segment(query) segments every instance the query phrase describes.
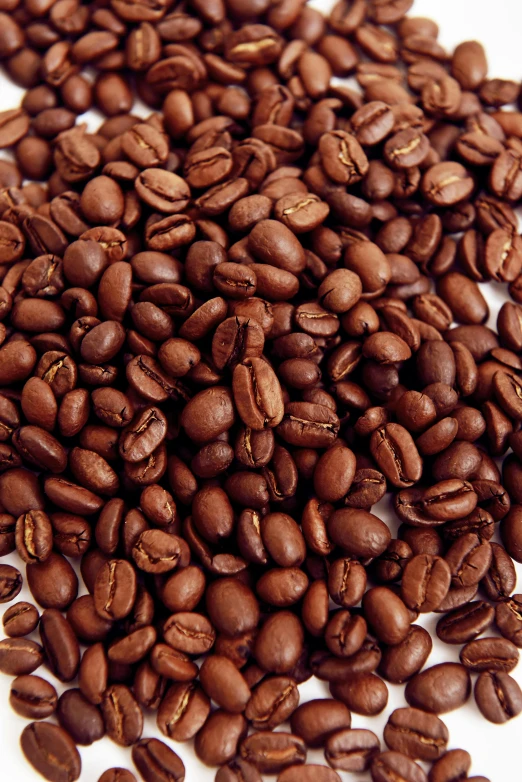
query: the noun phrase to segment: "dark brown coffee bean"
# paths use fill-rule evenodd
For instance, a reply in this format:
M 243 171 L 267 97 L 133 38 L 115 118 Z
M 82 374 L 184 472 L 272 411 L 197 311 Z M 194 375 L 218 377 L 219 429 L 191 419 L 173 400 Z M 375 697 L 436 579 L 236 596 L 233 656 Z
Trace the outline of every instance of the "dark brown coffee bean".
M 58 697 L 55 688 L 46 680 L 34 675 L 23 675 L 16 678 L 12 683 L 9 698 L 9 702 L 14 711 L 24 717 L 30 719 L 42 719 L 52 715 L 56 708 Z
M 405 639 L 397 645 L 391 645 L 384 648 L 379 666 L 379 673 L 388 681 L 392 683 L 402 683 L 408 680 L 423 667 L 431 652 L 432 646 L 431 636 L 421 627 L 413 625 Z
M 369 716 L 378 714 L 384 710 L 388 700 L 388 690 L 386 685 L 375 673 L 360 673 L 347 677 L 346 682 L 332 683 L 330 688 L 333 696 L 344 703 L 352 712 Z
M 96 577 L 94 587 L 94 600 L 96 611 L 101 618 L 112 620 L 121 619 L 127 616 L 132 609 L 136 595 L 136 576 L 134 568 L 124 560 L 110 560 L 101 566 Z
M 67 559 L 59 554 L 52 552 L 44 563 L 36 563 L 27 567 L 27 577 L 28 585 L 36 601 L 45 608 L 63 610 L 69 607 L 77 595 L 78 585 L 78 579 L 72 567 Z
M 76 744 L 89 745 L 98 740 L 105 734 L 105 728 L 100 711 L 83 696 L 79 689 L 71 689 L 64 692 L 58 700 L 56 711 L 58 720 L 62 728 L 69 734 Z
M 40 635 L 47 659 L 53 673 L 62 681 L 67 682 L 72 680 L 76 675 L 80 661 L 80 652 L 78 642 L 69 623 L 56 609 L 48 608 L 42 614 L 39 627 Z
M 418 709 L 412 708 L 400 708 L 392 712 L 384 730 L 384 739 L 388 747 L 392 750 L 404 753 L 414 759 L 428 760 L 433 761 L 441 757 L 446 751 L 449 738 L 448 730 L 442 721 L 434 715 L 428 714 Z
M 366 617 L 374 632 L 381 641 L 392 645 L 401 643 L 407 637 L 410 627 L 410 619 L 407 608 L 400 598 L 395 595 L 391 590 L 385 587 L 374 587 L 365 593 L 363 600 L 363 609 Z
M 407 756 L 399 752 L 391 751 L 387 751 L 376 755 L 372 761 L 370 769 L 373 782 L 391 782 L 391 780 L 399 778 L 413 782 L 426 782 L 427 777 L 422 768 Z
M 182 782 L 185 778 L 185 767 L 180 757 L 163 742 L 154 738 L 140 740 L 132 749 L 132 758 L 142 777 L 147 782 L 156 782 L 156 780 L 172 780 L 175 782 Z
M 459 644 L 468 642 L 472 640 L 490 626 L 494 619 L 494 608 L 484 601 L 476 601 L 455 610 L 447 614 L 438 622 L 436 630 L 438 637 L 446 643 Z
M 501 671 L 507 673 L 511 672 L 518 663 L 519 655 L 517 648 L 511 642 L 506 639 L 490 638 L 483 638 L 470 641 L 465 645 L 461 651 L 460 656 L 461 661 L 469 670 L 477 672 L 488 671 Z
M 169 689 L 158 710 L 157 723 L 163 734 L 177 741 L 186 741 L 193 737 L 206 721 L 210 711 L 210 702 L 199 686 L 193 683 L 176 683 Z
M 306 747 L 302 739 L 289 733 L 278 732 L 274 733 L 255 733 L 242 741 L 240 748 L 241 757 L 252 764 L 262 773 L 279 773 L 289 766 L 304 764 L 306 758 Z
M 24 728 L 20 738 L 22 750 L 26 758 L 37 771 L 48 780 L 55 780 L 59 782 L 78 779 L 81 771 L 81 759 L 73 740 L 65 730 L 55 725 L 45 722 L 32 722 Z
M 32 674 L 42 663 L 44 658 L 43 649 L 39 644 L 27 639 L 12 639 L 8 638 L 0 641 L 0 670 L 4 673 L 14 676 Z
M 518 715 L 522 709 L 522 692 L 517 682 L 506 673 L 498 672 L 482 672 L 477 680 L 474 693 L 477 705 L 483 716 L 489 721 L 496 724 L 501 724 Z
M 380 742 L 376 735 L 367 729 L 345 729 L 334 733 L 327 739 L 325 747 L 325 756 L 328 763 L 334 768 L 347 771 L 358 772 L 367 770 L 373 758 L 380 750 Z
M 107 734 L 113 741 L 121 746 L 129 746 L 137 742 L 141 737 L 143 726 L 143 715 L 141 709 L 129 688 L 122 684 L 114 684 L 106 689 L 101 704 L 101 708 Z
M 409 681 L 405 691 L 405 698 L 411 706 L 421 709 L 430 713 L 439 714 L 448 712 L 460 707 L 468 700 L 471 690 L 471 683 L 469 674 L 464 666 L 454 663 L 442 663 L 426 669 Z M 441 687 L 437 687 L 436 682 L 443 682 Z

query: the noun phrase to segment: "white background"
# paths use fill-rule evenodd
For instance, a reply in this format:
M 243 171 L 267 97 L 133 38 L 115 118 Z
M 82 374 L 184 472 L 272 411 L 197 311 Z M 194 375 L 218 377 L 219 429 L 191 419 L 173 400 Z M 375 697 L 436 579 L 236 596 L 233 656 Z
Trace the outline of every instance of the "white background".
M 417 0 L 409 15 L 433 17 L 440 26 L 440 42 L 450 51 L 462 40 L 477 39 L 485 45 L 489 63 L 489 76 L 520 80 L 522 76 L 521 32 L 522 28 L 522 3 L 517 0 Z M 450 730 L 450 748 L 466 748 L 473 756 L 472 774 L 486 776 L 493 782 L 521 779 L 520 747 L 522 740 L 522 717 L 500 727 L 486 722 L 480 715 L 472 698 L 466 706 L 442 717 Z M 0 675 L 0 781 L 30 782 L 40 777 L 26 764 L 19 747 L 19 734 L 27 722 L 12 712 L 7 704 L 11 677 Z M 81 749 L 83 767 L 81 782 L 96 782 L 103 771 L 110 766 L 121 766 L 133 769 L 129 750 L 124 750 L 106 738 L 90 747 Z M 367 719 L 353 714 L 353 727 L 368 727 L 380 736 L 389 714 L 393 709 L 405 705 L 402 686 L 389 685 L 390 699 L 388 707 L 381 716 Z M 185 761 L 188 782 L 213 782 L 216 770 L 206 768 L 196 760 L 191 743 L 172 745 Z M 434 639 L 434 649 L 428 664 L 458 660 L 459 647 L 447 646 L 437 641 L 434 631 L 437 617 L 431 616 L 419 622 L 431 631 Z M 0 73 L 0 110 L 18 106 L 22 92 Z M 495 326 L 497 312 L 505 297 L 502 286 L 483 285 L 482 289 L 488 299 L 491 309 L 490 325 Z M 301 702 L 318 697 L 329 697 L 326 683 L 313 680 L 300 686 Z M 146 717 L 143 735 L 164 738 L 156 729 L 154 715 Z M 396 522 L 385 506 L 377 510 L 395 531 Z M 64 688 L 46 669 L 37 672 L 52 681 L 60 693 Z M 328 0 L 313 0 L 315 8 L 327 11 L 332 4 Z M 308 762 L 322 762 L 322 752 L 314 751 L 308 754 Z M 351 775 L 344 772 L 343 779 L 369 779 L 369 775 Z M 20 566 L 20 562 L 14 555 L 1 561 Z M 17 599 L 33 600 L 25 587 Z M 94 129 L 99 118 L 91 114 L 89 125 Z M 514 675 L 522 685 L 522 666 Z M 522 584 L 522 567 L 518 565 L 519 589 Z

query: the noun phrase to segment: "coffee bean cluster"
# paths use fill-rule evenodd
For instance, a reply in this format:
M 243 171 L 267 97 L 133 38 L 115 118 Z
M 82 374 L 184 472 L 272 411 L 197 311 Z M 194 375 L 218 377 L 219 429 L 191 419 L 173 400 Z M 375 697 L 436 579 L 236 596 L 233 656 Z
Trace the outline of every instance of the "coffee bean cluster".
M 278 774 L 279 782 L 339 782 L 338 770 L 370 773 L 373 782 L 448 782 L 470 779 L 470 754 L 452 748 L 441 715 L 466 703 L 473 687 L 477 708 L 492 723 L 503 723 L 522 712 L 522 691 L 511 675 L 522 646 L 522 603 L 512 559 L 522 563 L 522 246 L 514 209 L 522 198 L 522 113 L 516 110 L 520 84 L 490 77 L 482 45 L 465 41 L 451 55 L 438 43 L 435 23 L 408 15 L 413 0 L 339 0 L 327 18 L 299 0 L 92 0 L 0 0 L 0 59 L 9 76 L 26 90 L 20 107 L 0 112 L 0 148 L 12 150 L 14 161 L 0 160 L 0 556 L 18 552 L 35 605 L 18 601 L 4 612 L 0 670 L 15 677 L 9 701 L 14 710 L 31 721 L 21 735 L 22 750 L 35 769 L 52 782 L 75 782 L 82 768 L 78 749 L 107 735 L 131 754 L 144 782 L 182 782 L 186 771 L 172 744 L 193 739 L 196 756 L 217 771 L 216 782 L 259 782 L 262 774 Z M 381 739 L 368 729 L 351 729 L 351 713 L 374 716 L 388 705 L 388 683 L 404 684 L 407 707 L 392 712 Z M 429 666 L 432 639 L 415 620 L 428 611 L 439 614 L 436 632 L 441 641 L 460 646 L 460 661 Z M 511 298 L 499 311 L 496 333 L 484 325 L 490 313 L 478 283 L 492 281 L 508 284 Z M 0 564 L 0 601 L 9 603 L 21 592 L 22 573 L 12 565 Z M 313 675 L 328 683 L 332 698 L 299 703 L 299 685 Z M 400 523 L 397 536 L 371 510 L 389 491 Z M 153 711 L 166 742 L 142 737 L 144 713 Z M 60 681 L 74 685 L 59 697 L 51 684 L 35 673 L 44 663 Z M 90 132 L 80 115 L 95 107 L 105 116 L 97 132 Z M 133 782 L 134 773 L 113 767 L 98 782 Z M 322 748 L 327 766 L 306 765 L 307 748 Z M 78 562 L 88 594 L 81 595 L 71 560 Z M 131 113 L 137 95 L 149 108 L 146 117 Z M 355 75 L 357 89 L 334 80 Z

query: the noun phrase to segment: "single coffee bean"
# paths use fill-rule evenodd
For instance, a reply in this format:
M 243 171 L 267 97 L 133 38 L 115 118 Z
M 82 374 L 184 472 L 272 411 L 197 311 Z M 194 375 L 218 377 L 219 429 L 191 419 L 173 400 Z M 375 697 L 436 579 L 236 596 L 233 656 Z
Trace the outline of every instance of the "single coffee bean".
M 12 639 L 8 638 L 0 641 L 0 672 L 14 676 L 25 675 L 33 673 L 43 662 L 44 656 L 42 647 L 38 644 L 28 639 Z
M 243 759 L 251 763 L 263 774 L 279 773 L 289 766 L 302 765 L 306 759 L 306 747 L 303 739 L 289 733 L 279 732 L 272 733 L 254 733 L 243 740 L 240 746 L 240 754 Z
M 386 646 L 383 650 L 381 660 L 379 664 L 379 673 L 388 681 L 392 683 L 404 683 L 421 670 L 430 655 L 432 648 L 432 641 L 430 635 L 420 626 L 412 625 L 408 634 L 404 640 L 398 644 Z
M 127 616 L 132 609 L 136 595 L 136 576 L 134 568 L 124 560 L 110 560 L 101 567 L 96 577 L 94 588 L 94 603 L 96 611 L 101 618 L 111 620 L 121 619 Z
M 80 653 L 78 641 L 69 623 L 57 609 L 49 608 L 42 613 L 39 629 L 43 647 L 49 664 L 53 673 L 62 681 L 66 682 L 70 681 L 76 676 L 80 661 Z
M 265 679 L 255 688 L 246 707 L 245 716 L 255 730 L 270 730 L 288 719 L 298 706 L 299 700 L 299 693 L 294 680 L 285 676 L 276 676 Z
M 514 644 L 506 639 L 490 638 L 482 638 L 468 642 L 461 651 L 460 656 L 460 660 L 469 670 L 477 672 L 488 671 L 499 671 L 509 673 L 516 667 L 519 657 L 518 651 Z
M 492 624 L 495 615 L 493 607 L 484 601 L 474 601 L 445 615 L 437 624 L 436 632 L 439 638 L 446 643 L 457 644 L 466 643 L 473 640 Z
M 14 711 L 24 717 L 30 719 L 42 719 L 52 715 L 56 709 L 58 698 L 55 688 L 43 678 L 32 675 L 23 675 L 15 678 L 11 686 L 9 702 Z
M 17 596 L 21 590 L 23 581 L 21 574 L 16 568 L 10 565 L 1 564 L 0 567 L 0 602 L 9 602 Z
M 32 722 L 24 728 L 20 739 L 22 750 L 26 758 L 37 771 L 48 780 L 55 780 L 59 782 L 73 781 L 79 778 L 81 771 L 81 759 L 73 740 L 65 730 L 58 726 L 45 722 Z
M 371 776 L 373 782 L 390 782 L 394 779 L 403 779 L 409 782 L 426 782 L 427 776 L 421 767 L 407 756 L 400 752 L 391 751 L 387 751 L 376 755 L 372 761 L 370 768 Z
M 88 701 L 78 689 L 71 689 L 66 691 L 60 696 L 56 709 L 57 718 L 60 724 L 77 744 L 84 745 L 89 745 L 98 740 L 104 735 L 105 729 L 102 717 L 99 709 Z
M 412 706 L 434 714 L 446 713 L 460 707 L 468 700 L 471 690 L 471 683 L 469 674 L 464 666 L 454 663 L 442 663 L 426 669 L 412 678 L 406 686 L 405 695 L 407 702 Z
M 344 729 L 334 733 L 326 740 L 325 749 L 325 756 L 327 761 L 333 768 L 346 771 L 359 772 L 367 770 L 376 754 L 380 753 L 380 743 L 378 737 L 371 731 L 364 729 Z
M 132 753 L 132 758 L 142 777 L 147 782 L 156 782 L 156 780 L 172 780 L 175 782 L 182 782 L 185 778 L 185 767 L 180 757 L 170 748 L 163 742 L 156 739 L 153 738 L 149 739 L 143 739 L 133 746 Z
M 518 715 L 522 710 L 522 692 L 518 684 L 509 674 L 501 672 L 482 672 L 476 681 L 474 694 L 477 705 L 483 716 L 489 721 L 495 724 L 501 724 Z
M 323 765 L 307 764 L 303 766 L 296 766 L 285 769 L 279 774 L 278 779 L 281 782 L 295 782 L 301 778 L 304 782 L 315 780 L 318 782 L 339 782 L 340 777 L 334 770 Z
M 4 631 L 7 636 L 13 638 L 29 635 L 37 627 L 40 617 L 39 613 L 35 606 L 30 603 L 24 602 L 19 602 L 14 604 L 4 612 L 2 620 Z
M 401 643 L 407 637 L 410 627 L 410 617 L 407 609 L 402 600 L 386 587 L 374 587 L 366 592 L 363 598 L 363 611 L 369 623 L 380 641 L 393 645 Z
M 122 684 L 114 684 L 107 688 L 104 694 L 101 707 L 107 735 L 116 743 L 122 746 L 129 746 L 140 739 L 143 727 L 143 713 L 129 688 Z
M 332 683 L 331 690 L 333 696 L 344 703 L 352 712 L 369 716 L 378 714 L 384 710 L 388 700 L 388 690 L 386 684 L 376 675 L 372 673 L 359 673 L 346 678 L 346 682 Z
M 157 716 L 157 725 L 162 733 L 176 741 L 186 741 L 193 737 L 205 723 L 210 712 L 210 701 L 200 687 L 193 682 L 187 683 L 177 683 L 171 686 L 160 705 Z
M 310 748 L 323 746 L 329 735 L 341 729 L 351 727 L 351 717 L 348 709 L 340 700 L 326 699 L 316 699 L 300 705 L 291 715 L 290 724 L 294 734 L 301 737 Z
M 387 745 L 391 750 L 401 752 L 414 759 L 428 760 L 433 761 L 441 757 L 446 751 L 449 738 L 448 730 L 442 721 L 436 716 L 414 708 L 400 708 L 392 712 L 384 730 L 384 739 Z
M 238 753 L 238 744 L 247 733 L 247 724 L 243 716 L 239 714 L 232 715 L 220 710 L 216 710 L 211 715 L 197 736 L 195 743 L 195 750 L 197 757 L 207 765 L 215 766 L 224 764 L 232 759 Z

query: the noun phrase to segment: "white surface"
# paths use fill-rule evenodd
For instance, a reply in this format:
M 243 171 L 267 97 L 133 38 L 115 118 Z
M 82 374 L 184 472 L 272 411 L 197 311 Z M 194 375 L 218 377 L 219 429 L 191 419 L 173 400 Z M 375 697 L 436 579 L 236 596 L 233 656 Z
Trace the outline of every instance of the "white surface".
M 478 39 L 486 46 L 490 76 L 520 80 L 522 73 L 522 58 L 520 54 L 520 32 L 522 28 L 522 2 L 515 0 L 417 0 L 409 15 L 433 17 L 440 25 L 440 42 L 450 50 L 462 40 Z M 473 755 L 472 774 L 487 776 L 493 782 L 521 779 L 520 760 L 520 744 L 522 737 L 522 717 L 502 726 L 490 725 L 480 716 L 472 697 L 466 706 L 442 717 L 450 732 L 450 748 L 465 748 Z M 19 747 L 19 735 L 27 721 L 13 713 L 7 705 L 11 677 L 0 675 L 0 781 L 5 782 L 33 782 L 41 777 L 25 762 Z M 90 747 L 81 749 L 83 768 L 80 782 L 95 782 L 107 767 L 122 766 L 134 770 L 129 750 L 124 750 L 106 738 Z M 393 709 L 405 705 L 402 686 L 389 685 L 390 699 L 388 707 L 383 714 L 375 718 L 364 718 L 353 714 L 353 727 L 369 727 L 381 737 L 388 716 Z M 171 744 L 185 762 L 188 782 L 213 782 L 216 770 L 206 768 L 196 760 L 191 742 L 187 744 Z M 433 634 L 434 648 L 428 664 L 458 660 L 459 647 L 445 645 L 437 641 L 434 631 L 437 614 L 419 620 Z M 0 110 L 18 105 L 22 92 L 0 73 Z M 492 313 L 490 323 L 494 328 L 498 309 L 506 298 L 502 286 L 482 285 L 482 289 L 489 301 Z M 328 697 L 327 683 L 312 680 L 300 686 L 301 702 L 320 697 Z M 146 718 L 143 736 L 156 736 L 168 742 L 156 729 L 155 718 L 153 714 Z M 395 532 L 397 522 L 384 506 L 380 512 Z M 309 751 L 308 762 L 323 762 L 322 752 Z M 36 671 L 51 680 L 60 693 L 64 688 L 46 670 Z M 313 6 L 327 10 L 331 4 L 328 0 L 314 0 Z M 369 775 L 342 774 L 342 779 L 369 779 Z M 25 588 L 17 599 L 33 601 L 29 591 Z M 15 555 L 1 560 L 20 567 L 20 562 Z M 89 127 L 96 127 L 96 114 L 89 117 Z M 522 665 L 514 675 L 522 685 Z M 522 567 L 518 565 L 519 589 L 522 584 Z M 0 606 L 0 614 L 8 606 Z

